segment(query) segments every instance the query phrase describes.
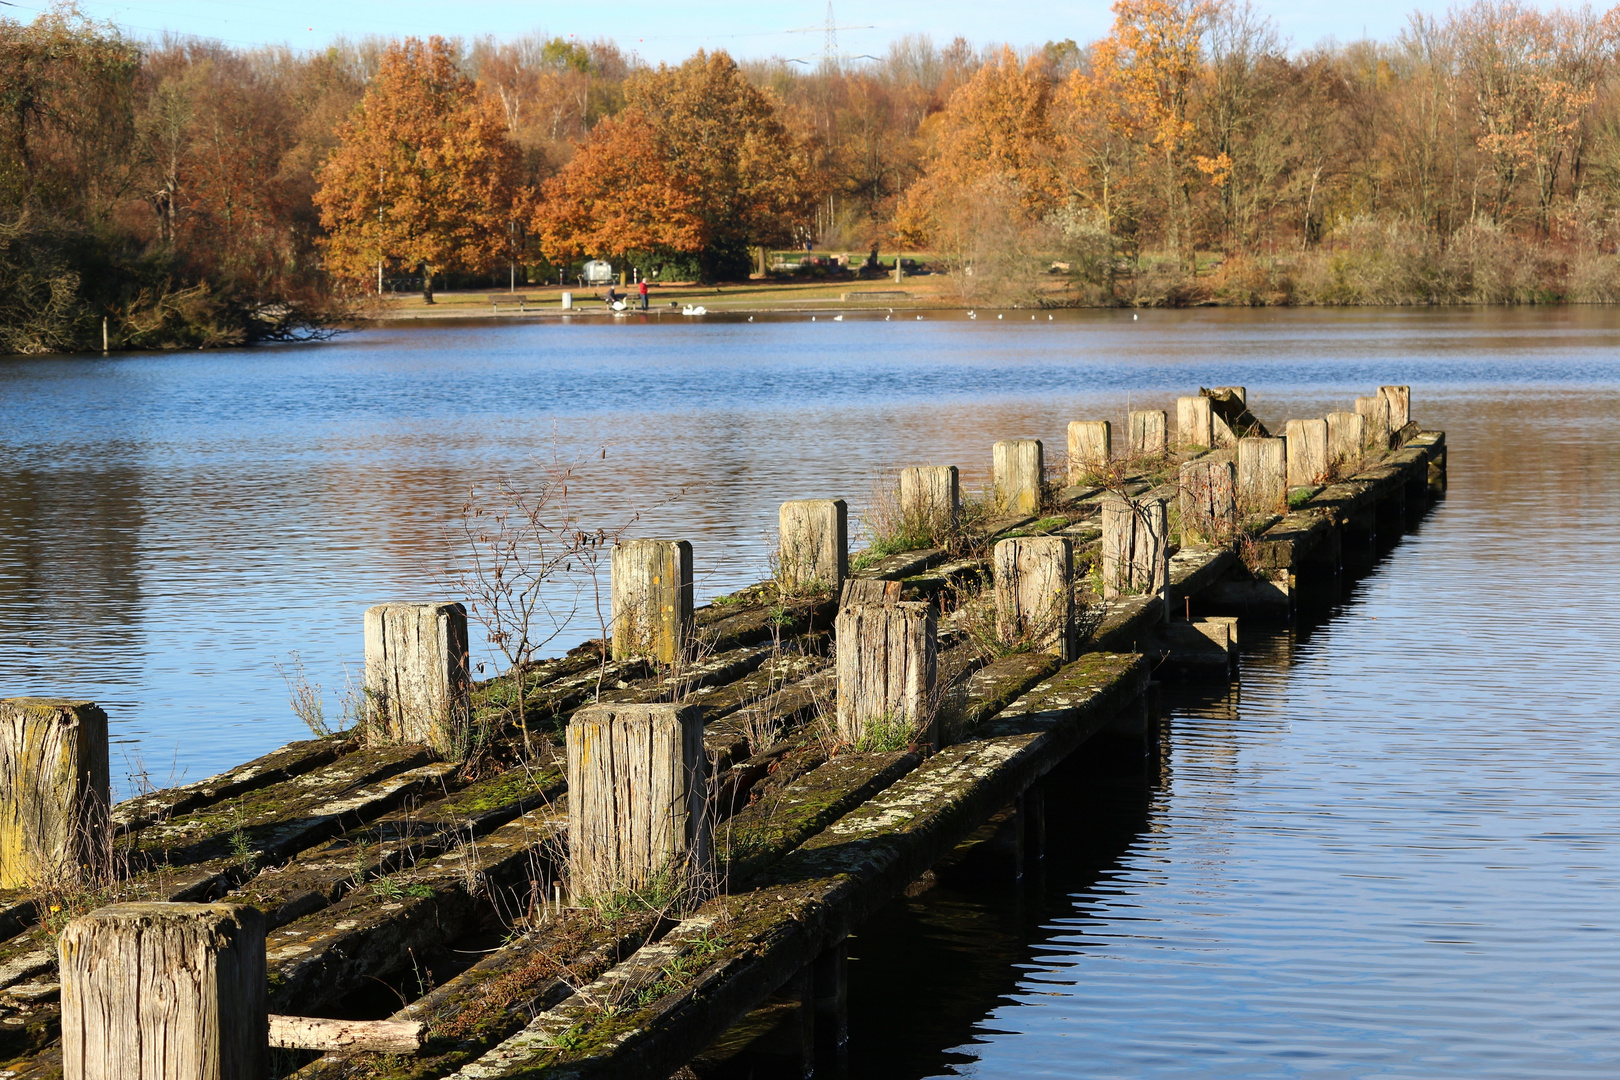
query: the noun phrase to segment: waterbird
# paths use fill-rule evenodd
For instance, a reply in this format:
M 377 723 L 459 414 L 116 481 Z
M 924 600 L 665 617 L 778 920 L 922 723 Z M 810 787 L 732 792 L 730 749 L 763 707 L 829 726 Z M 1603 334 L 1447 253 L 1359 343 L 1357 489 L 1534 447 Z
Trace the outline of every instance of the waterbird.
M 976 312 L 971 309 L 968 313 L 968 317 L 971 319 L 976 319 Z
M 1134 313 L 1133 314 L 1133 321 L 1135 321 L 1139 318 L 1138 314 Z
M 833 321 L 843 321 L 844 316 L 840 314 L 840 315 L 834 317 Z
M 706 308 L 700 305 L 698 306 L 688 304 L 683 307 L 682 312 L 683 316 L 701 316 L 706 315 Z
M 752 322 L 754 321 L 754 317 L 753 316 L 749 316 L 747 320 L 748 322 Z
M 817 321 L 817 317 L 813 315 L 812 317 L 812 321 Z
M 916 321 L 922 321 L 923 317 L 921 315 L 917 315 L 916 317 Z

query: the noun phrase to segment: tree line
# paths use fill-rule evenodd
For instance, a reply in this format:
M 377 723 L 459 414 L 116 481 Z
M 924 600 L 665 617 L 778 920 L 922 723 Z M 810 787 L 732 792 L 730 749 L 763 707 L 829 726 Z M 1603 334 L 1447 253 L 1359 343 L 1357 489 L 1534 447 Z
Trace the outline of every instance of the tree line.
M 1620 298 L 1620 87 L 1615 63 L 1620 11 L 1550 10 L 1484 0 L 1436 16 L 1415 14 L 1396 38 L 1290 49 L 1269 19 L 1246 0 L 1117 0 L 1111 33 L 1088 45 L 1065 40 L 1023 50 L 903 37 L 879 61 L 814 67 L 700 51 L 682 64 L 649 66 L 611 42 L 554 38 L 338 41 L 324 50 L 240 49 L 188 37 L 143 44 L 64 5 L 30 22 L 0 21 L 0 353 L 119 347 L 206 346 L 320 333 L 384 283 L 436 284 L 498 274 L 553 280 L 585 258 L 604 257 L 678 280 L 745 277 L 757 247 L 792 245 L 925 253 L 966 301 L 1047 304 L 1606 302 Z

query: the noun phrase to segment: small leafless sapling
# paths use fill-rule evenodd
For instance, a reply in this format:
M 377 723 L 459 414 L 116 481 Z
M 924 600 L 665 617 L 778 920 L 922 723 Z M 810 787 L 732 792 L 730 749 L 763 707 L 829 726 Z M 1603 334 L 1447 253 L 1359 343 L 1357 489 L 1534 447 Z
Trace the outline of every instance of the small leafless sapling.
M 639 514 L 610 529 L 585 527 L 573 497 L 584 459 L 568 461 L 555 448 L 538 483 L 528 487 L 504 479 L 487 486 L 470 488 L 454 527 L 457 552 L 441 575 L 446 586 L 467 600 L 470 614 L 484 626 L 489 642 L 507 660 L 512 681 L 513 701 L 527 756 L 534 754 L 529 730 L 527 671 L 539 651 L 572 627 L 583 609 L 593 608 L 604 639 L 607 635 L 601 592 L 601 566 Z

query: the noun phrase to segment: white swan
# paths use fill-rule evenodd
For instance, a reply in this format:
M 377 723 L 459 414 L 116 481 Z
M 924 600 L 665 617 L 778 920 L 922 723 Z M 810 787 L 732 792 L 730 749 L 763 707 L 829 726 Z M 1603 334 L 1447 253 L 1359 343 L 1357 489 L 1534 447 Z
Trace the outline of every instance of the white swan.
M 839 315 L 834 317 L 833 321 L 843 321 L 845 316 Z
M 683 316 L 702 316 L 707 314 L 706 308 L 700 305 L 696 306 L 688 304 L 683 307 L 682 312 Z

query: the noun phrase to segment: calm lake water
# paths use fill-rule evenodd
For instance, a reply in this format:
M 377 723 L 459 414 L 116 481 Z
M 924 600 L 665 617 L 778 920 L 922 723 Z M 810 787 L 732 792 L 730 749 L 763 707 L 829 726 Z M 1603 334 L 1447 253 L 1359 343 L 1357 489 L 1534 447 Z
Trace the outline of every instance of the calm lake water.
M 275 667 L 295 650 L 330 693 L 362 659 L 361 612 L 379 600 L 435 597 L 457 509 L 471 484 L 536 478 L 553 453 L 590 458 L 574 496 L 605 525 L 652 506 L 635 531 L 687 537 L 695 546 L 701 599 L 761 577 L 780 500 L 841 495 L 859 507 L 880 469 L 927 462 L 960 465 L 969 484 L 984 480 L 994 439 L 1035 436 L 1060 450 L 1068 419 L 1111 418 L 1214 384 L 1243 384 L 1263 420 L 1319 415 L 1387 382 L 1411 383 L 1415 418 L 1449 433 L 1450 495 L 1320 622 L 1246 636 L 1241 685 L 1218 697 L 1177 697 L 1153 781 L 1080 773 L 1052 786 L 1046 875 L 1017 891 L 993 872 L 958 875 L 884 913 L 853 942 L 853 1071 L 857 1076 L 1614 1076 L 1620 1064 L 1620 620 L 1607 576 L 1620 561 L 1620 311 L 1573 311 L 1162 312 L 910 321 L 513 324 L 371 330 L 326 344 L 154 357 L 0 362 L 0 693 L 94 697 L 113 718 L 114 772 L 197 779 L 302 735 Z M 596 634 L 594 613 L 561 630 L 557 649 Z

